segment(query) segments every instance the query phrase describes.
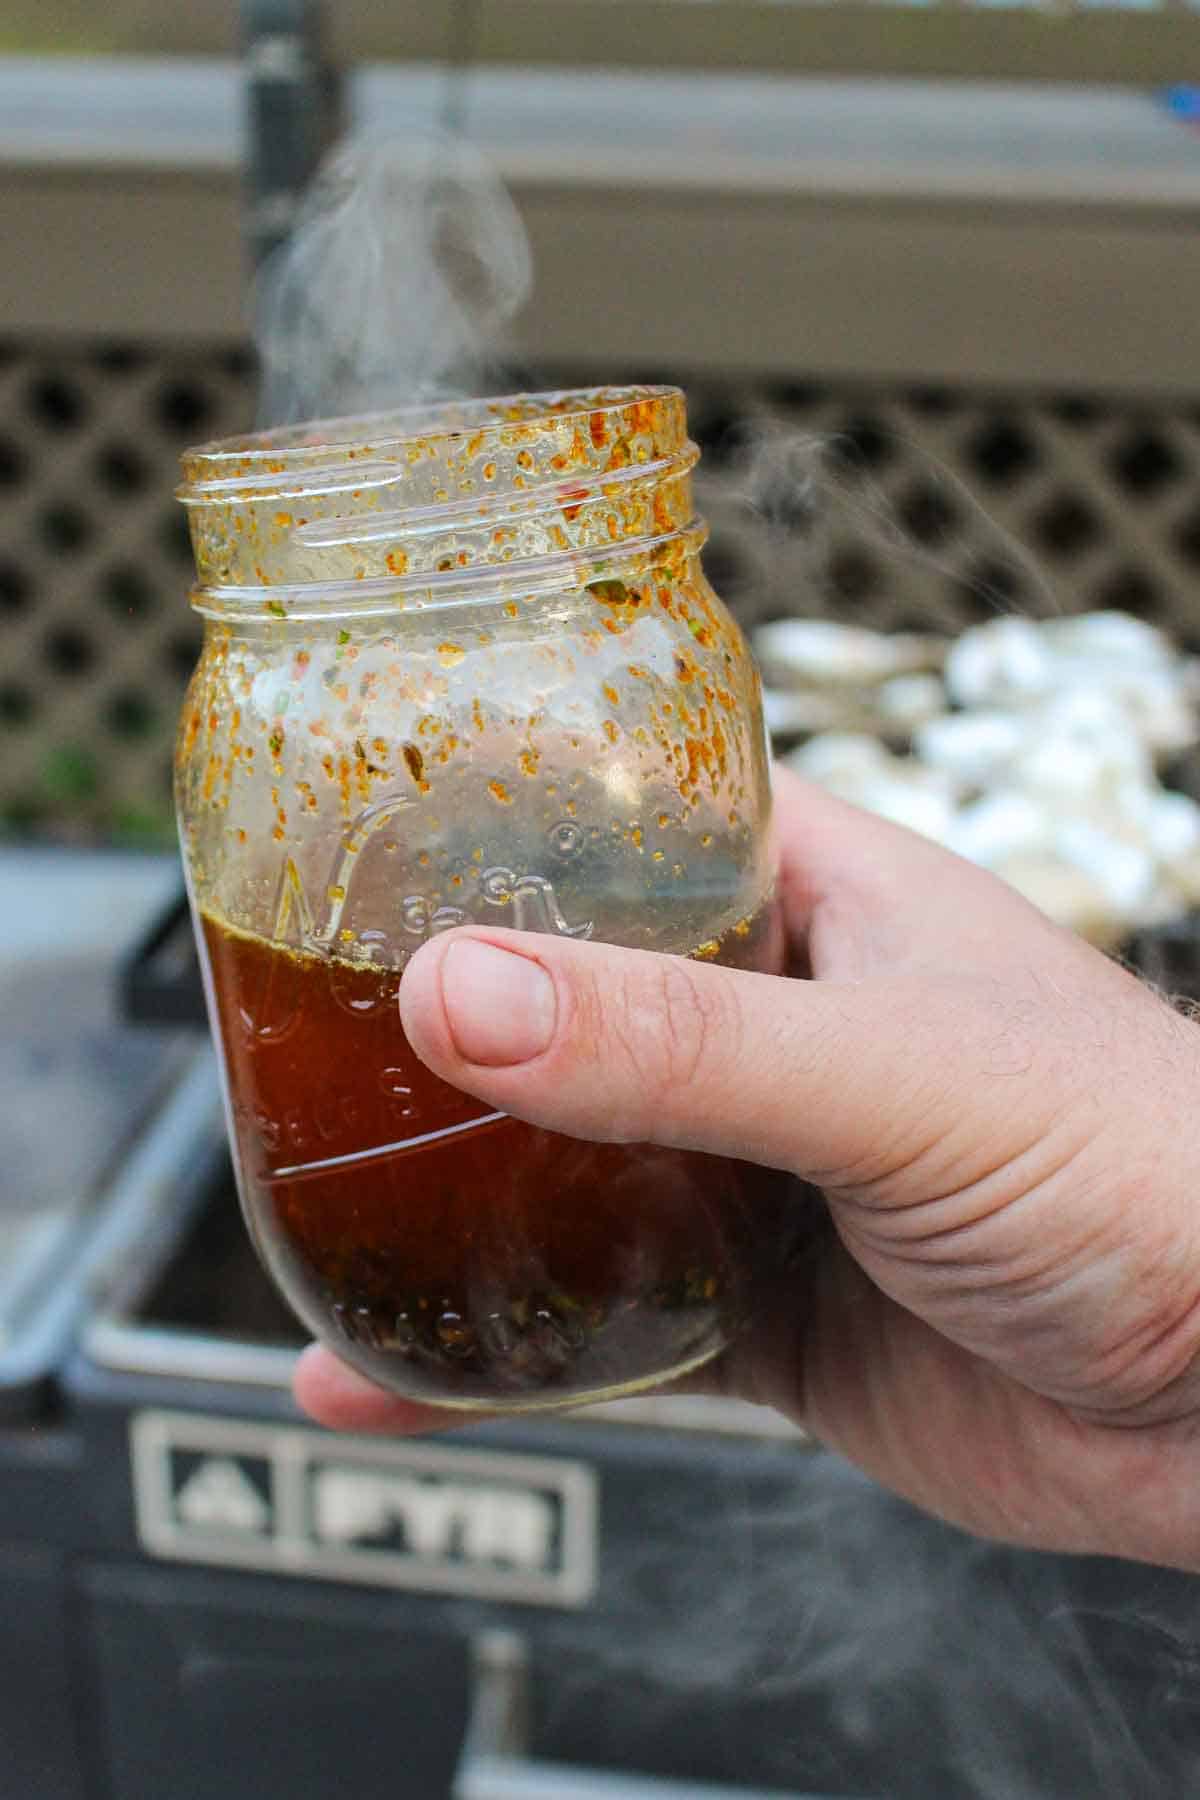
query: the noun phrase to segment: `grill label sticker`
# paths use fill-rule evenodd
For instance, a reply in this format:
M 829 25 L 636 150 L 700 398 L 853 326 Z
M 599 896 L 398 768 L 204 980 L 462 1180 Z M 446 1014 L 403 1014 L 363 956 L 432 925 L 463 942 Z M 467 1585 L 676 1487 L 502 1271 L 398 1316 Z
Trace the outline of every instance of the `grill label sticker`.
M 166 1559 L 271 1571 L 292 1576 L 564 1606 L 582 1606 L 594 1592 L 596 1555 L 596 1484 L 593 1469 L 576 1461 L 417 1443 L 385 1444 L 299 1428 L 148 1409 L 131 1421 L 132 1473 L 138 1535 L 147 1552 Z

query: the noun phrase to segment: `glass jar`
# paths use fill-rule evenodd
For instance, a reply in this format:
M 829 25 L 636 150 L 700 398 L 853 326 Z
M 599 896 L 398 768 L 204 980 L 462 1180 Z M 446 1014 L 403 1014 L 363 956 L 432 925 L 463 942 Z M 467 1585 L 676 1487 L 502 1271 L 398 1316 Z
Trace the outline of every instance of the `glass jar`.
M 768 760 L 755 671 L 740 634 L 702 574 L 683 395 L 649 386 L 466 402 L 291 429 L 205 446 L 183 459 L 205 642 L 185 703 L 178 745 L 177 798 L 186 869 L 224 1077 L 242 1204 L 261 1257 L 306 1325 L 365 1374 L 398 1393 L 462 1409 L 519 1410 L 624 1394 L 694 1369 L 722 1348 L 751 1312 L 760 1271 L 776 1261 L 787 1207 L 775 1174 L 695 1152 L 570 1140 L 501 1115 L 429 1074 L 405 1044 L 395 1002 L 406 961 L 428 937 L 473 920 L 775 970 L 781 955 L 772 898 Z

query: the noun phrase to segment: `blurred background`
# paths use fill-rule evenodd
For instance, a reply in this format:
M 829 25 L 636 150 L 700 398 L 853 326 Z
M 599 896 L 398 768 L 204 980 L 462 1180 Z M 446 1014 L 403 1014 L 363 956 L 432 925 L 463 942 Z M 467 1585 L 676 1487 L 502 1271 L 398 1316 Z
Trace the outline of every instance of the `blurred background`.
M 318 1800 L 352 1791 L 363 1800 L 717 1800 L 778 1794 L 892 1799 L 1182 1795 L 1200 1789 L 1195 1584 L 1163 1573 L 981 1547 L 896 1503 L 773 1418 L 741 1407 L 654 1401 L 545 1424 L 482 1425 L 427 1461 L 302 1430 L 286 1394 L 298 1330 L 253 1262 L 236 1210 L 173 847 L 169 768 L 176 713 L 198 646 L 185 515 L 173 497 L 183 447 L 252 426 L 259 400 L 250 293 L 260 258 L 283 241 L 322 152 L 345 130 L 468 137 L 511 191 L 533 246 L 534 285 L 504 351 L 513 386 L 672 379 L 687 387 L 713 583 L 751 629 L 794 616 L 924 636 L 914 661 L 788 634 L 759 638 L 784 748 L 822 724 L 895 733 L 987 689 L 946 648 L 1001 613 L 1043 619 L 1115 609 L 1168 635 L 1054 643 L 1090 668 L 1144 658 L 1147 694 L 1191 710 L 1150 744 L 1156 769 L 1193 790 L 1200 613 L 1200 20 L 1200 0 L 996 4 L 994 0 L 379 0 L 109 1 L 8 0 L 0 30 L 0 923 L 0 1614 L 0 1800 Z M 1174 810 L 1176 919 L 1155 911 L 1158 953 L 1195 978 L 1196 818 Z M 431 1561 L 410 1554 L 422 1491 L 457 1520 Z M 496 1520 L 551 1521 L 539 1560 L 524 1566 Z M 1127 932 L 1120 870 L 1105 850 L 1096 876 Z M 905 718 L 885 719 L 884 677 L 909 671 Z M 314 1494 L 339 1497 L 325 1534 Z

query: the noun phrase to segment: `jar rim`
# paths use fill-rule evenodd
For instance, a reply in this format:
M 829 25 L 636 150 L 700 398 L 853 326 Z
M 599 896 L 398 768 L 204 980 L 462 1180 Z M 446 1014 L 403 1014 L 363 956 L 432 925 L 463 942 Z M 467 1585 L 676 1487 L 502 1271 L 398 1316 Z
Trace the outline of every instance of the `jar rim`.
M 201 497 L 231 480 L 255 482 L 255 477 L 272 479 L 365 459 L 385 462 L 409 457 L 415 445 L 483 434 L 483 442 L 527 428 L 532 436 L 545 429 L 561 429 L 598 414 L 607 418 L 646 402 L 685 403 L 682 389 L 669 384 L 633 384 L 421 402 L 376 413 L 312 420 L 206 442 L 186 450 L 181 458 L 185 482 L 178 495 L 183 500 Z

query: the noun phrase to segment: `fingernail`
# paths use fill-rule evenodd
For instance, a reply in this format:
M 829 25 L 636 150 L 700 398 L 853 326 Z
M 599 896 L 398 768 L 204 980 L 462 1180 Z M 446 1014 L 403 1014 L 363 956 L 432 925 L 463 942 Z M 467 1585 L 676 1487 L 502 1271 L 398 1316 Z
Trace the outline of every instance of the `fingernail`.
M 446 1017 L 456 1050 L 463 1059 L 478 1066 L 504 1067 L 528 1061 L 545 1051 L 553 1037 L 558 1009 L 553 981 L 540 966 L 527 958 L 473 938 L 452 943 L 441 961 L 441 988 Z

